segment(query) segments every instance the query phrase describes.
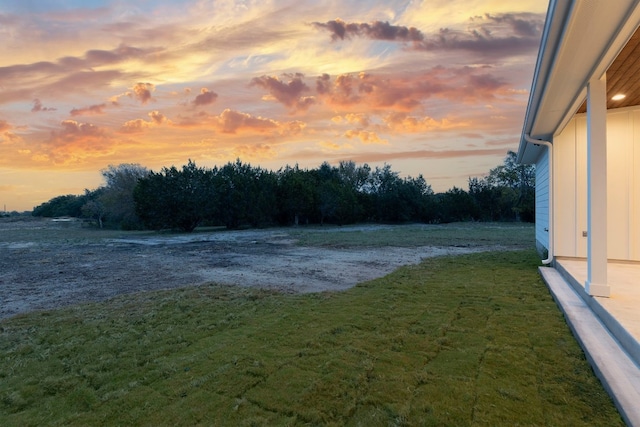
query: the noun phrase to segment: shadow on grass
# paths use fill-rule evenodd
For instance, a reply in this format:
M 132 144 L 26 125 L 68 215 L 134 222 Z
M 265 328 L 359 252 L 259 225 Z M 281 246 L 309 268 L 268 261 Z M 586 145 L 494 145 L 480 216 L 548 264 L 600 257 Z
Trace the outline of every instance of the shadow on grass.
M 285 295 L 262 290 L 213 285 L 120 297 L 107 302 L 21 316 L 0 323 L 0 425 L 94 425 L 98 424 L 193 425 L 505 425 L 625 425 L 592 371 L 537 273 L 537 256 L 529 250 L 434 258 L 340 293 Z

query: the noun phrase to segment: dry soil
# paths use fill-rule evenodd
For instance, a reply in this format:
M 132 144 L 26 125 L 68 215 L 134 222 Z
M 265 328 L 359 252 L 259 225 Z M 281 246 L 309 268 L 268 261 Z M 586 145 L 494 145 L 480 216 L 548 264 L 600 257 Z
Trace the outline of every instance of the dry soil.
M 0 221 L 0 319 L 35 310 L 50 309 L 83 302 L 100 301 L 122 294 L 215 282 L 222 284 L 265 287 L 287 292 L 315 292 L 344 290 L 360 282 L 383 276 L 403 265 L 418 263 L 424 258 L 447 254 L 458 254 L 481 250 L 480 248 L 447 248 L 426 246 L 414 248 L 387 247 L 377 248 L 330 248 L 299 246 L 284 229 L 254 230 L 172 235 L 161 234 L 71 242 L 62 240 L 44 241 L 37 239 L 2 239 L 3 231 L 26 228 L 25 236 L 33 236 L 43 229 L 61 226 L 50 221 Z

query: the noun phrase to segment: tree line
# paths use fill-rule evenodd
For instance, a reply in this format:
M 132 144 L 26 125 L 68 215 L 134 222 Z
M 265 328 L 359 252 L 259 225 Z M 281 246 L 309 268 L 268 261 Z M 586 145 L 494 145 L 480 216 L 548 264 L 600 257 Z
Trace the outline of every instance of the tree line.
M 80 195 L 65 195 L 56 197 L 34 208 L 31 215 L 47 217 L 68 216 L 93 220 L 98 226 L 128 229 L 176 230 L 191 231 L 200 226 L 225 226 L 229 229 L 277 225 L 322 224 L 328 223 L 341 225 L 362 222 L 396 223 L 409 222 L 443 223 L 458 221 L 534 221 L 534 171 L 532 166 L 515 164 L 515 153 L 509 152 L 503 164 L 489 171 L 488 176 L 469 178 L 469 191 L 454 187 L 447 192 L 435 194 L 422 175 L 403 178 L 388 165 L 372 168 L 366 164 L 358 165 L 352 161 L 342 161 L 335 167 L 326 162 L 315 169 L 302 169 L 295 165 L 272 171 L 250 165 L 239 160 L 211 168 L 199 167 L 191 160 L 181 167 L 165 167 L 156 172 L 137 164 L 112 165 L 101 172 L 105 182 L 103 186 Z

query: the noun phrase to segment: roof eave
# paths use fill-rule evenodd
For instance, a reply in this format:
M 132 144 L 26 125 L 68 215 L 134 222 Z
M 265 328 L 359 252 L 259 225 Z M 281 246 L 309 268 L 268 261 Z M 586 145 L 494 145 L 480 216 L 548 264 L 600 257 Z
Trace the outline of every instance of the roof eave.
M 519 163 L 534 163 L 540 153 L 541 147 L 526 142 L 524 134 L 536 139 L 550 140 L 561 131 L 578 109 L 586 97 L 586 86 L 591 78 L 602 76 L 640 24 L 639 0 L 619 0 L 615 2 L 560 0 L 551 0 L 549 6 L 526 113 L 517 158 Z

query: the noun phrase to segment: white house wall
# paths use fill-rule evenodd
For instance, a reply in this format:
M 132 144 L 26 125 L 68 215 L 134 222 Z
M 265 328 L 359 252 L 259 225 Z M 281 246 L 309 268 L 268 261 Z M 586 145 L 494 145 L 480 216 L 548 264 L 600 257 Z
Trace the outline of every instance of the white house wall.
M 608 202 L 608 259 L 640 261 L 640 108 L 612 110 L 607 114 L 607 180 Z M 553 141 L 554 147 L 554 195 L 555 213 L 554 218 L 555 256 L 586 257 L 586 239 L 582 234 L 587 230 L 586 213 L 586 142 L 587 136 L 585 115 L 577 115 Z
M 549 187 L 548 150 L 544 150 L 543 154 L 541 155 L 536 164 L 535 173 L 536 184 L 535 217 L 536 222 L 535 227 L 537 248 L 541 251 L 549 248 Z

